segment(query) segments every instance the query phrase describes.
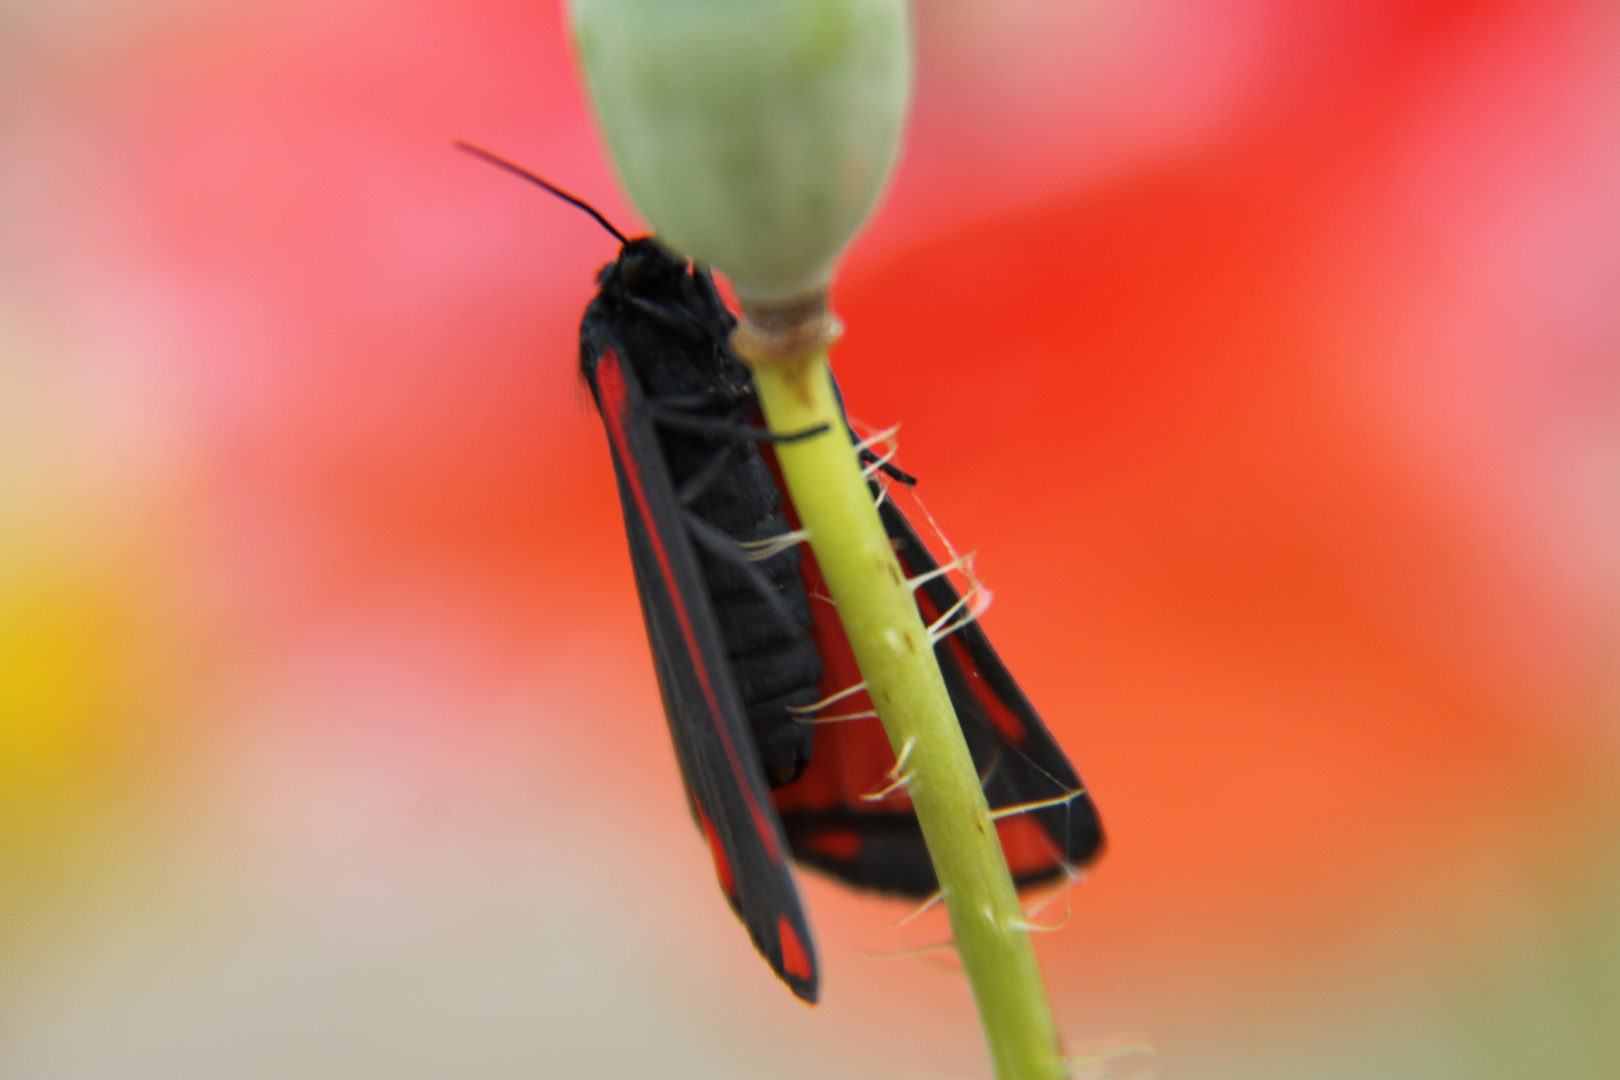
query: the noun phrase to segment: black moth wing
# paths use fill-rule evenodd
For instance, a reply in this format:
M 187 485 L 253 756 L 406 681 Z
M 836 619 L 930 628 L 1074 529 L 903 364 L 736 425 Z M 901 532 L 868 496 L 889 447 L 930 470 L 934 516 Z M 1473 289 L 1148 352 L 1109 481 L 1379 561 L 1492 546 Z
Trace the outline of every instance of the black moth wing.
M 1003 842 L 1016 883 L 1021 887 L 1048 880 L 1093 861 L 1102 850 L 1103 835 L 1096 807 L 1075 769 L 996 652 L 976 618 L 961 625 L 936 644 L 936 657 L 992 811 L 1059 798 L 1065 801 L 1018 816 L 1039 825 L 1047 851 L 1011 849 L 1018 836 L 1003 826 Z M 880 508 L 883 523 L 908 578 L 929 574 L 940 567 L 902 511 L 889 499 Z M 921 584 L 916 595 L 925 623 L 932 624 L 958 605 L 960 593 L 943 574 Z
M 721 886 L 762 955 L 797 996 L 813 1003 L 819 986 L 811 933 L 787 860 L 787 846 L 769 794 L 706 585 L 663 454 L 646 396 L 621 342 L 609 334 L 606 341 L 586 342 L 582 366 L 607 428 L 639 595 L 669 726 L 692 807 L 711 849 Z
M 1056 800 L 1055 804 L 999 819 L 998 832 L 1014 881 L 1022 888 L 1055 879 L 1096 859 L 1104 843 L 1096 808 L 1069 760 L 992 647 L 982 627 L 974 619 L 937 641 L 935 651 L 954 709 L 992 810 Z M 859 720 L 820 727 L 811 765 L 797 785 L 777 791 L 779 813 L 798 860 L 853 886 L 883 893 L 921 898 L 933 894 L 939 886 L 921 830 L 911 810 L 858 798 L 894 762 L 893 753 L 875 721 Z M 884 499 L 879 515 L 908 579 L 939 570 L 939 565 L 894 500 Z M 926 580 L 915 592 L 920 614 L 928 626 L 957 609 L 961 596 L 945 575 Z M 831 681 L 859 679 L 844 636 L 818 624 L 818 640 Z M 812 562 L 806 562 L 805 574 L 820 574 Z M 824 693 L 842 688 L 824 684 Z M 812 592 L 825 587 L 813 580 Z

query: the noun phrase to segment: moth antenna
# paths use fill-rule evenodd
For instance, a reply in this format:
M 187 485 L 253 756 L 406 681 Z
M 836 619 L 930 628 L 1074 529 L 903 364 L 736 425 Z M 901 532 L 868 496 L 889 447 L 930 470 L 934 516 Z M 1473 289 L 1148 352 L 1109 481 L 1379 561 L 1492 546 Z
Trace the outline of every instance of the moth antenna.
M 891 929 L 899 929 L 909 924 L 943 901 L 945 893 L 943 889 L 936 891 L 918 907 L 893 925 Z
M 842 700 L 866 689 L 865 680 L 829 696 L 813 704 L 804 706 L 787 706 L 786 711 L 799 715 L 811 715 L 836 702 Z
M 455 148 L 468 153 L 537 185 L 556 197 L 584 211 L 592 217 L 622 245 L 629 243 L 629 239 L 599 211 L 583 199 L 564 190 L 517 164 L 478 146 L 459 140 L 455 140 L 451 143 Z
M 1069 804 L 1086 793 L 1086 789 L 1082 787 L 1056 797 L 1024 803 L 997 809 L 990 812 L 991 819 L 995 820 L 1018 815 L 1036 810 Z

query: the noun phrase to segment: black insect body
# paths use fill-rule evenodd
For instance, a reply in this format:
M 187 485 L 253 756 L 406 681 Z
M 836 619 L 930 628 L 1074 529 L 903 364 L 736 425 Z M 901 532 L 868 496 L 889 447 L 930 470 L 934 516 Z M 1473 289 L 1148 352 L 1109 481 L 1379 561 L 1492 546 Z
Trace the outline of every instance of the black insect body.
M 758 405 L 749 374 L 727 345 L 734 323 L 709 278 L 646 238 L 625 242 L 618 259 L 603 270 L 581 329 L 581 365 L 609 434 L 637 582 L 666 712 L 694 812 L 709 842 L 722 888 L 768 962 L 799 996 L 814 1001 L 817 980 L 812 940 L 785 855 L 863 889 L 924 897 L 938 887 L 923 836 L 904 790 L 876 803 L 867 797 L 895 766 L 895 756 L 877 720 L 804 724 L 806 709 L 861 680 L 810 551 L 790 544 L 755 562 L 751 553 L 788 534 L 795 519 L 766 457 L 773 438 L 757 427 Z M 1102 843 L 1096 812 L 1072 767 L 974 621 L 965 619 L 936 645 L 936 655 L 992 808 L 1053 803 L 997 822 L 1003 849 L 1020 886 L 1050 880 L 1092 860 Z M 897 506 L 885 500 L 881 517 L 907 576 L 924 580 L 915 593 L 923 620 L 936 626 L 961 609 L 960 596 Z M 871 713 L 864 693 L 850 699 L 849 711 Z
M 771 443 L 801 437 L 854 437 L 821 429 L 774 438 L 760 429 L 753 381 L 727 344 L 734 323 L 708 275 L 648 238 L 627 239 L 590 206 L 503 159 L 463 144 L 463 148 L 532 181 L 594 215 L 622 243 L 618 258 L 603 269 L 581 328 L 581 366 L 607 431 L 637 584 L 665 711 L 692 809 L 712 852 L 719 883 L 761 953 L 797 996 L 814 1002 L 819 981 L 813 941 L 788 862 L 790 856 L 858 888 L 922 897 L 936 889 L 933 868 L 904 785 L 893 781 L 897 760 L 865 694 L 846 694 L 861 677 L 811 551 L 786 541 L 797 519 L 771 468 Z M 1006 811 L 995 824 L 1011 870 L 1021 887 L 1072 873 L 1099 853 L 1103 839 L 1096 811 L 1077 774 L 973 619 L 961 618 L 961 597 L 893 501 L 884 500 L 880 514 L 926 623 L 940 629 L 934 651 L 991 807 Z M 803 722 L 807 710 L 836 696 L 835 711 L 863 718 L 812 724 Z M 912 479 L 861 451 L 863 460 L 906 484 Z
M 735 323 L 706 272 L 691 270 L 649 237 L 626 243 L 618 260 L 603 268 L 582 325 L 582 371 L 601 400 L 595 373 L 603 355 L 611 351 L 640 384 L 644 415 L 652 421 L 664 467 L 682 508 L 682 524 L 692 544 L 731 674 L 748 718 L 758 756 L 773 787 L 794 780 L 809 762 L 814 729 L 789 710 L 812 706 L 822 674 L 821 660 L 807 631 L 811 617 L 795 544 L 757 560 L 744 544 L 767 542 L 788 532 L 781 493 L 754 440 L 758 411 L 749 373 L 725 344 Z
M 599 277 L 600 292 L 587 310 L 581 333 L 581 365 L 608 431 L 637 584 L 669 725 L 694 813 L 709 844 L 723 891 L 767 961 L 798 996 L 813 1002 L 818 990 L 812 939 L 787 860 L 788 845 L 770 799 L 768 777 L 789 781 L 807 765 L 815 731 L 795 720 L 787 707 L 813 705 L 822 665 L 806 629 L 811 618 L 794 547 L 753 565 L 743 544 L 787 533 L 780 493 L 745 428 L 753 399 L 747 372 L 725 347 L 731 321 L 706 274 L 692 271 L 649 239 L 630 241 Z

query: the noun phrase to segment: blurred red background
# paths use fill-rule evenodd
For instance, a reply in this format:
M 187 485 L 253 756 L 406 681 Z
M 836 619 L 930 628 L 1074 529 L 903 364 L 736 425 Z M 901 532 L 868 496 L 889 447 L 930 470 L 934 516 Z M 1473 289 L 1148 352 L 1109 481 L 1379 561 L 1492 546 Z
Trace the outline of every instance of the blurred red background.
M 807 1011 L 774 982 L 725 907 L 682 801 L 640 624 L 604 440 L 576 380 L 576 322 L 612 244 L 587 218 L 448 148 L 464 137 L 526 162 L 633 223 L 601 157 L 554 4 L 17 4 L 0 15 L 0 1074 L 10 1077 L 984 1076 L 972 1003 L 959 976 L 913 960 L 872 959 L 943 935 L 941 924 L 889 929 L 906 909 L 805 882 L 827 970 L 823 1007 Z M 1117 3 L 933 0 L 918 8 L 920 84 L 906 157 L 884 210 L 848 258 L 835 298 L 850 331 L 834 358 L 854 413 L 876 425 L 904 421 L 903 465 L 998 596 L 987 627 L 1096 792 L 1113 845 L 1040 955 L 1074 1051 L 1151 1039 L 1164 1076 L 1475 1078 L 1620 1074 L 1620 678 L 1620 14 L 1607 4 L 1370 0 Z

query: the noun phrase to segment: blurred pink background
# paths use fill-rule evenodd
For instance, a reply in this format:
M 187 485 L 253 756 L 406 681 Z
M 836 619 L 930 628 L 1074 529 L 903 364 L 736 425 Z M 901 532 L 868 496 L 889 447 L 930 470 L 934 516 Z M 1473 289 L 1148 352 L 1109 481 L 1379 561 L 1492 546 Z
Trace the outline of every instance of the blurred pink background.
M 907 909 L 804 880 L 825 966 L 824 1006 L 806 1010 L 773 980 L 725 906 L 681 797 L 636 605 L 604 438 L 576 379 L 576 321 L 613 244 L 583 216 L 448 147 L 464 137 L 524 161 L 633 224 L 596 143 L 554 4 L 81 2 L 0 7 L 0 1076 L 12 1079 L 987 1076 L 971 1000 L 959 976 L 915 960 L 872 958 L 943 937 L 940 922 L 890 929 Z M 1613 1078 L 1620 1067 L 1620 8 L 1601 2 L 930 0 L 918 6 L 920 81 L 908 151 L 886 208 L 849 257 L 836 296 L 850 332 L 834 358 L 854 413 L 875 425 L 905 421 L 903 465 L 998 595 L 987 627 L 1095 791 L 1113 846 L 1039 950 L 1062 1026 L 1077 1056 L 1149 1039 L 1166 1078 Z

